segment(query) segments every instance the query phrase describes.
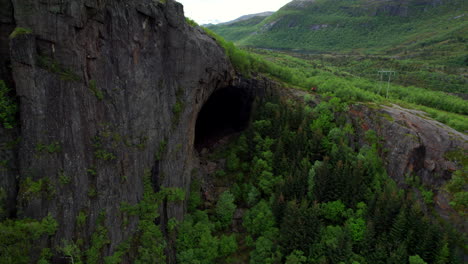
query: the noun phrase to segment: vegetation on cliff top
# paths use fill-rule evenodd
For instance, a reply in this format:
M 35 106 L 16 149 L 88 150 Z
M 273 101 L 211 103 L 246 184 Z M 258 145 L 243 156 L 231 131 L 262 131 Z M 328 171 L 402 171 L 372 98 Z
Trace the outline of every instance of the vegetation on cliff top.
M 244 75 L 250 75 L 254 73 L 263 73 L 288 85 L 309 91 L 313 87 L 318 87 L 318 93 L 325 95 L 333 95 L 350 102 L 364 101 L 382 103 L 393 103 L 423 110 L 427 112 L 429 116 L 462 132 L 468 131 L 468 102 L 458 97 L 438 91 L 433 91 L 413 86 L 391 85 L 387 97 L 386 84 L 379 83 L 378 78 L 370 79 L 344 71 L 340 68 L 330 66 L 318 60 L 313 60 L 295 57 L 279 52 L 260 50 L 245 50 L 237 48 L 232 42 L 228 42 L 208 29 L 205 29 L 224 49 L 236 69 Z
M 434 5 L 427 1 L 408 1 L 401 5 L 398 1 L 330 0 L 319 0 L 301 4 L 289 4 L 265 19 L 256 18 L 231 24 L 211 26 L 208 28 L 240 46 L 257 48 L 249 50 L 261 56 L 232 51 L 234 44 L 225 44 L 233 62 L 243 71 L 250 65 L 253 72 L 263 72 L 295 86 L 306 89 L 317 86 L 319 93 L 330 92 L 342 98 L 361 101 L 389 102 L 424 110 L 432 117 L 462 132 L 468 131 L 466 115 L 467 101 L 456 97 L 452 93 L 466 95 L 468 91 L 466 41 L 468 22 L 466 15 L 466 6 L 459 0 L 447 1 Z M 378 71 L 384 69 L 396 71 L 397 75 L 393 76 L 388 99 L 383 98 L 387 94 L 380 87 Z M 259 57 L 267 61 L 258 62 Z M 435 93 L 431 91 L 441 91 L 445 93 Z

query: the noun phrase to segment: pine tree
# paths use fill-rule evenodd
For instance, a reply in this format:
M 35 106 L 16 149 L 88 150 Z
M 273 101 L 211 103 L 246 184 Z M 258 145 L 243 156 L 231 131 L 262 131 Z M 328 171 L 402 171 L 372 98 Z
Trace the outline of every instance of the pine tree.
M 321 224 L 319 219 L 317 210 L 314 208 L 310 208 L 305 200 L 299 205 L 294 201 L 288 202 L 280 230 L 280 244 L 284 250 L 283 252 L 288 255 L 294 250 L 300 250 L 304 252 L 308 252 L 310 246 L 317 240 Z
M 390 264 L 400 264 L 407 263 L 408 260 L 407 245 L 404 241 L 403 243 L 400 243 L 396 250 L 391 253 L 387 263 Z
M 400 244 L 401 242 L 406 240 L 407 228 L 407 218 L 405 210 L 404 209 L 400 211 L 400 212 L 396 218 L 392 227 L 390 231 L 390 237 L 395 244 Z
M 445 238 L 441 246 L 435 258 L 434 264 L 446 264 L 450 263 L 450 253 L 447 241 Z
M 222 193 L 216 205 L 216 212 L 218 219 L 220 222 L 222 227 L 226 227 L 230 225 L 235 211 L 236 209 L 236 205 L 234 204 L 235 198 L 233 194 L 232 194 L 228 191 Z

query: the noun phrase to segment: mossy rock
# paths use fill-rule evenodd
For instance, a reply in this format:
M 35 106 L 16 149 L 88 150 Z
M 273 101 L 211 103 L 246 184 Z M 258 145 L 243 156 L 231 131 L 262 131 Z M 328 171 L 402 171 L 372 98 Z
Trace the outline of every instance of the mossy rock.
M 9 36 L 10 39 L 13 39 L 20 35 L 31 34 L 32 34 L 32 30 L 28 28 L 18 27 L 16 27 L 12 33 Z

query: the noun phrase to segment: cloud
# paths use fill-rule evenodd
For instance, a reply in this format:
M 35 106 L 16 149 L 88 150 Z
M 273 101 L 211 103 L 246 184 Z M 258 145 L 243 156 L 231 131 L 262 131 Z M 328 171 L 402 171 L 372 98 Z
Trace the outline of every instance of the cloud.
M 224 22 L 232 20 L 244 15 L 269 11 L 275 11 L 291 1 L 289 0 L 176 0 L 184 5 L 185 16 L 190 18 L 201 24 L 219 22 Z

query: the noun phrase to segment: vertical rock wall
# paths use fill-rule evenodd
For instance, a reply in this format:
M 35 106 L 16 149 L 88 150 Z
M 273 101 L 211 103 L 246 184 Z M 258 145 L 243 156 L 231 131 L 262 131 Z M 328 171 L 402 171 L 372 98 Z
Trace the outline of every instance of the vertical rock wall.
M 14 216 L 16 213 L 16 208 L 15 204 L 17 189 L 17 171 L 16 146 L 15 142 L 18 135 L 18 129 L 4 129 L 3 125 L 0 125 L 0 221 L 3 217 Z M 0 80 L 3 80 L 8 87 L 12 87 L 13 84 L 10 65 L 11 65 L 9 53 L 9 36 L 15 27 L 15 21 L 13 15 L 13 6 L 10 0 L 0 0 Z M 14 96 L 14 90 L 10 95 Z
M 12 0 L 16 27 L 30 29 L 32 33 L 20 34 L 10 40 L 10 54 L 15 87 L 20 102 L 19 189 L 17 204 L 19 217 L 41 218 L 49 214 L 59 222 L 59 229 L 50 246 L 58 245 L 63 239 L 70 240 L 79 236 L 87 240 L 94 230 L 97 216 L 104 211 L 110 243 L 107 254 L 114 251 L 116 245 L 134 233 L 138 219 L 131 219 L 127 227 L 123 228 L 123 216 L 119 209 L 121 202 L 136 204 L 143 195 L 143 174 L 152 172 L 153 185 L 188 188 L 193 159 L 194 128 L 198 111 L 213 91 L 231 83 L 233 71 L 221 48 L 203 32 L 186 24 L 182 6 L 174 1 L 139 0 L 135 1 L 111 0 Z M 182 204 L 165 207 L 164 216 L 182 218 L 184 208 Z M 87 215 L 85 234 L 77 232 L 76 217 L 81 211 Z M 31 193 L 27 187 L 33 182 L 42 184 L 40 193 Z M 4 54 L 5 40 L 2 35 L 0 53 Z M 158 150 L 165 145 L 164 152 Z

